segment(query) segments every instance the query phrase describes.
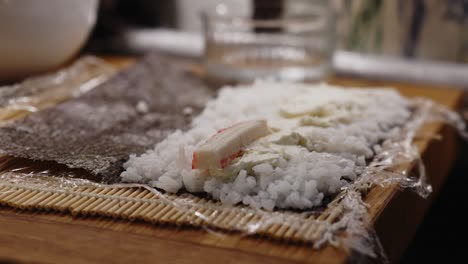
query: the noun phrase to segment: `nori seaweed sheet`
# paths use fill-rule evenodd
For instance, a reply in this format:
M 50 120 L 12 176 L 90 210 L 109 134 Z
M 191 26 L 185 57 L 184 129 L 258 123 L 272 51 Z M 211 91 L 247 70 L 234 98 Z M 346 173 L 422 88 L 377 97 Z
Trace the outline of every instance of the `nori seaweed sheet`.
M 176 62 L 159 54 L 154 53 L 147 56 L 137 64 L 125 70 L 81 97 L 28 116 L 24 119 L 5 124 L 0 129 L 0 154 L 42 161 L 54 161 L 72 168 L 82 168 L 98 176 L 105 182 L 115 182 L 119 180 L 119 174 L 123 169 L 122 165 L 132 153 L 139 154 L 152 147 L 176 129 L 187 129 L 193 116 L 200 112 L 213 93 L 201 80 L 187 71 L 185 64 Z

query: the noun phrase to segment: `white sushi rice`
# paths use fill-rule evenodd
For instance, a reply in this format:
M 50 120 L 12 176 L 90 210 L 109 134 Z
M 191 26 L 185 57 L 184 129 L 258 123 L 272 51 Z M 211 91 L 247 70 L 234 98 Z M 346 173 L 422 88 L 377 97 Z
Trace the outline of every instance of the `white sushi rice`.
M 191 129 L 185 132 L 177 131 L 148 151 L 140 156 L 132 155 L 125 165 L 126 170 L 121 175 L 123 182 L 145 183 L 172 193 L 185 189 L 191 192 L 206 192 L 213 198 L 228 204 L 242 203 L 257 208 L 272 210 L 276 208 L 287 208 L 304 209 L 321 205 L 325 195 L 335 194 L 358 176 L 366 166 L 366 162 L 374 156 L 379 143 L 383 140 L 391 138 L 401 125 L 410 117 L 409 102 L 392 89 L 345 89 L 324 84 L 314 85 L 269 82 L 261 81 L 250 86 L 228 87 L 221 89 L 217 98 L 209 102 L 203 112 L 193 120 Z M 266 119 L 273 133 L 256 141 L 245 149 L 243 155 L 224 169 L 224 177 L 213 177 L 202 171 L 192 169 L 191 164 L 194 150 L 219 130 L 239 122 L 253 119 Z

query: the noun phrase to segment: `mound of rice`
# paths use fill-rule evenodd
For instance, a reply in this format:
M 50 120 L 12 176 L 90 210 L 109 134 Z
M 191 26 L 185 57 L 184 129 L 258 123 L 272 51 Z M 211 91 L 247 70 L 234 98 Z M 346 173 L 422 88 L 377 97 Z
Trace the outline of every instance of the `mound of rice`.
M 193 120 L 190 131 L 177 131 L 141 156 L 132 155 L 125 165 L 126 170 L 121 175 L 123 181 L 149 184 L 154 187 L 173 193 L 185 188 L 190 192 L 206 192 L 213 198 L 227 204 L 241 203 L 257 208 L 272 210 L 276 208 L 286 208 L 305 209 L 321 205 L 324 197 L 336 193 L 359 175 L 378 149 L 381 142 L 394 136 L 400 126 L 410 117 L 409 102 L 392 89 L 345 89 L 324 84 L 314 85 L 269 82 L 261 81 L 250 86 L 226 87 L 220 90 L 217 98 L 209 102 L 203 112 Z M 244 154 L 223 170 L 223 177 L 213 177 L 200 170 L 192 169 L 191 164 L 194 150 L 219 130 L 239 122 L 253 119 L 265 119 L 273 133 L 258 140 L 244 149 Z

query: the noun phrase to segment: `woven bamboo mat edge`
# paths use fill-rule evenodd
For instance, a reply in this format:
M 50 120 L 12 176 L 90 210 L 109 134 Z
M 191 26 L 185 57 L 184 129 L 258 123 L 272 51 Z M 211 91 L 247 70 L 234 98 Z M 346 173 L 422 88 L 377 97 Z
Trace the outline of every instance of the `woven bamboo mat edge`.
M 273 239 L 298 242 L 315 242 L 321 238 L 327 226 L 338 219 L 342 211 L 339 203 L 332 203 L 328 209 L 318 215 L 292 212 L 267 212 L 240 206 L 226 206 L 210 200 L 187 194 L 181 196 L 169 194 L 159 195 L 155 192 L 145 188 L 116 186 L 88 186 L 69 188 L 61 188 L 57 185 L 41 186 L 13 183 L 9 183 L 4 180 L 0 180 L 0 205 L 22 210 L 43 211 L 68 213 L 75 216 L 79 215 L 88 216 L 102 216 L 131 221 L 138 220 L 154 224 L 167 224 L 177 226 L 190 226 L 200 228 L 213 228 L 213 230 L 238 231 L 248 234 L 266 236 Z

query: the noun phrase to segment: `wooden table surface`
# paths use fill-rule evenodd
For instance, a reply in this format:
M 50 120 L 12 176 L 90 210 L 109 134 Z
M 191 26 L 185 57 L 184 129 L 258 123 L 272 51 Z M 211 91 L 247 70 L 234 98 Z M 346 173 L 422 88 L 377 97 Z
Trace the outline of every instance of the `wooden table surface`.
M 0 206 L 0 261 L 44 263 L 223 263 L 343 263 L 349 260 L 350 254 L 342 249 L 328 246 L 320 250 L 313 250 L 309 245 L 293 244 L 285 242 L 274 242 L 262 237 L 249 237 L 234 233 L 224 233 L 169 226 L 161 226 L 140 222 L 129 222 L 100 217 L 83 217 L 51 212 L 31 212 L 19 211 Z M 399 191 L 396 185 L 373 188 L 364 200 L 370 205 L 369 211 L 371 220 L 391 261 L 397 261 L 406 247 L 451 169 L 457 153 L 457 140 L 453 130 L 439 124 L 426 125 L 423 130 L 430 133 L 441 133 L 444 137 L 443 141 L 423 139 L 416 142 L 422 153 L 434 192 L 428 199 L 422 199 L 409 190 Z M 454 109 L 459 105 L 462 94 L 460 90 L 431 88 L 415 85 L 339 78 L 335 78 L 332 83 L 347 85 L 386 86 L 395 87 L 406 96 L 424 96 Z M 127 65 L 120 60 L 113 60 L 115 64 Z

